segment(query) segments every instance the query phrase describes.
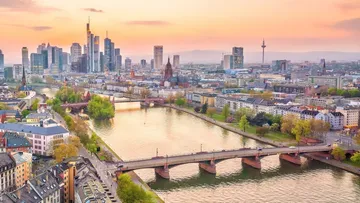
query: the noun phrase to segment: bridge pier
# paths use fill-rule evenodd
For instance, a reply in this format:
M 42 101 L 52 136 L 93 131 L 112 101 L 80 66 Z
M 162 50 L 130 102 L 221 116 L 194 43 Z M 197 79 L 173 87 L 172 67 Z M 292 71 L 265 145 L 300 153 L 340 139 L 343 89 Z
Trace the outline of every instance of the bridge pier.
M 155 168 L 155 173 L 161 177 L 165 179 L 170 179 L 169 169 L 167 165 L 166 165 L 162 167 L 159 167 Z
M 216 166 L 214 161 L 212 160 L 209 162 L 200 162 L 199 164 L 199 168 L 203 169 L 204 170 L 209 173 L 214 174 L 216 174 Z
M 261 164 L 260 160 L 258 156 L 254 157 L 243 157 L 242 159 L 242 163 L 257 169 L 261 169 Z
M 301 165 L 302 164 L 301 161 L 300 157 L 297 153 L 295 154 L 291 153 L 293 154 L 280 154 L 279 158 L 281 159 L 297 165 Z

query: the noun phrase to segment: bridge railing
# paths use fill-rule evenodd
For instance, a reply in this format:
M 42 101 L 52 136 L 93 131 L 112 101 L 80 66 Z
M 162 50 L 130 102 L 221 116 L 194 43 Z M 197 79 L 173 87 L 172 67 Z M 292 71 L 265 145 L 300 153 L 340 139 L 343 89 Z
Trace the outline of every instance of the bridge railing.
M 200 152 L 186 153 L 172 154 L 168 156 L 165 155 L 161 156 L 146 158 L 140 158 L 138 159 L 124 160 L 117 163 L 130 163 L 134 162 L 150 160 L 155 159 L 166 159 L 166 157 L 171 158 L 175 158 L 179 157 L 196 155 L 207 154 L 217 153 L 230 152 L 248 150 L 257 150 L 254 148 L 242 148 L 238 149 L 224 150 L 204 151 Z M 270 147 L 269 149 L 271 149 Z

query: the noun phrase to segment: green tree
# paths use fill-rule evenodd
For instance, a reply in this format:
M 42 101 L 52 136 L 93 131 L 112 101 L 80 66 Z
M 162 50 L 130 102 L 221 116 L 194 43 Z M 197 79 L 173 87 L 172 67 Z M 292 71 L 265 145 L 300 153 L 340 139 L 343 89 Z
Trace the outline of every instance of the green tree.
M 31 78 L 31 82 L 34 83 L 43 83 L 43 79 L 41 77 L 37 76 L 32 76 Z
M 281 126 L 277 123 L 273 123 L 270 128 L 270 130 L 274 132 L 279 131 L 280 127 Z
M 122 174 L 118 179 L 117 195 L 123 203 L 150 203 L 154 202 L 154 199 L 151 193 L 147 192 L 140 186 L 139 186 L 132 182 L 131 177 L 127 174 Z
M 249 123 L 247 119 L 246 115 L 243 115 L 240 120 L 239 123 L 239 128 L 243 130 L 245 132 L 247 127 L 249 127 Z
M 256 130 L 256 134 L 262 137 L 263 137 L 269 132 L 269 128 L 267 127 L 257 127 Z
M 185 99 L 186 98 L 177 98 L 175 102 L 176 105 L 182 107 L 180 106 L 184 106 L 186 102 Z
M 331 153 L 334 157 L 336 160 L 340 160 L 341 161 L 345 159 L 346 157 L 345 152 L 342 148 L 338 147 L 335 147 L 332 151 L 332 153 Z
M 353 156 L 351 156 L 350 160 L 355 163 L 359 163 L 360 165 L 360 152 L 356 152 L 356 154 L 355 152 Z
M 31 106 L 31 110 L 36 111 L 38 108 L 39 103 L 39 99 L 37 97 L 34 102 L 33 102 Z
M 213 116 L 216 112 L 216 108 L 208 108 L 206 113 L 211 119 Z
M 337 90 L 336 88 L 329 88 L 328 90 L 328 94 L 334 96 L 335 94 L 336 96 Z
M 0 102 L 0 110 L 9 110 L 10 108 L 7 104 Z
M 241 117 L 244 115 L 246 115 L 248 119 L 252 119 L 255 115 L 255 111 L 253 109 L 247 108 L 240 108 L 235 112 L 235 116 L 234 116 L 236 121 L 240 121 Z
M 26 94 L 25 93 L 21 91 L 22 92 L 17 92 L 16 97 L 19 98 L 25 98 L 26 96 Z
M 225 120 L 227 119 L 227 118 L 230 114 L 230 107 L 227 103 L 223 108 L 222 110 L 222 114 Z
M 295 125 L 295 126 L 291 131 L 293 135 L 294 133 L 297 142 L 300 142 L 301 138 L 304 137 L 308 136 L 311 132 L 311 129 L 310 122 L 306 120 L 298 120 Z
M 91 153 L 92 154 L 97 152 L 97 145 L 94 143 L 88 143 L 86 147 Z
M 26 118 L 30 113 L 30 111 L 26 109 L 21 112 L 23 118 Z
M 207 111 L 208 107 L 208 103 L 204 103 L 201 108 L 201 113 L 205 114 Z
M 295 126 L 295 125 L 299 119 L 298 118 L 298 117 L 293 114 L 288 114 L 284 116 L 283 116 L 281 120 L 281 132 L 283 133 L 292 134 L 292 130 Z
M 58 163 L 62 161 L 63 161 L 64 157 L 66 160 L 66 158 L 73 157 L 78 155 L 78 150 L 75 145 L 68 143 L 70 144 L 63 143 L 61 144 L 55 148 L 54 152 L 54 156 L 56 160 Z
M 16 123 L 18 121 L 14 118 L 11 118 L 6 121 L 9 123 Z
M 109 100 L 105 98 L 101 98 L 100 96 L 95 95 L 94 94 L 88 104 L 88 111 L 91 118 L 96 119 L 106 119 L 113 118 L 115 113 L 114 108 L 112 104 Z

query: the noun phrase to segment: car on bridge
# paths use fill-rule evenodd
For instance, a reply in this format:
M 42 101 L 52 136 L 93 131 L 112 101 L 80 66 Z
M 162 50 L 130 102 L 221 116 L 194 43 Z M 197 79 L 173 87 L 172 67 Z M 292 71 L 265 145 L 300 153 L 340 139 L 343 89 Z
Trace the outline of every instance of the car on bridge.
M 288 148 L 292 149 L 296 149 L 296 147 L 295 146 L 291 146 Z

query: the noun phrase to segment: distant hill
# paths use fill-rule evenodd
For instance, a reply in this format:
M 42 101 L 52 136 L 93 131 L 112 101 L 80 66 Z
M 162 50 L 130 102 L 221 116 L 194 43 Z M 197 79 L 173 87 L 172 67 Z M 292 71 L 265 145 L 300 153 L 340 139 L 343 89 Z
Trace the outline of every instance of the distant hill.
M 293 62 L 301 62 L 305 61 L 318 62 L 323 58 L 325 58 L 327 62 L 332 60 L 341 61 L 356 61 L 360 60 L 360 52 L 345 52 L 318 51 L 314 52 L 265 52 L 265 62 L 270 63 L 274 60 L 283 59 L 290 60 Z M 186 51 L 182 52 L 170 53 L 170 57 L 176 54 L 180 55 L 180 59 L 181 63 L 220 63 L 223 53 L 228 53 L 228 52 L 216 50 L 195 50 L 191 51 Z M 262 52 L 244 52 L 245 63 L 260 63 L 262 59 Z M 137 63 L 143 58 L 147 59 L 149 64 L 151 55 L 146 56 L 131 56 L 133 62 Z M 164 63 L 166 63 L 168 56 L 164 56 Z

